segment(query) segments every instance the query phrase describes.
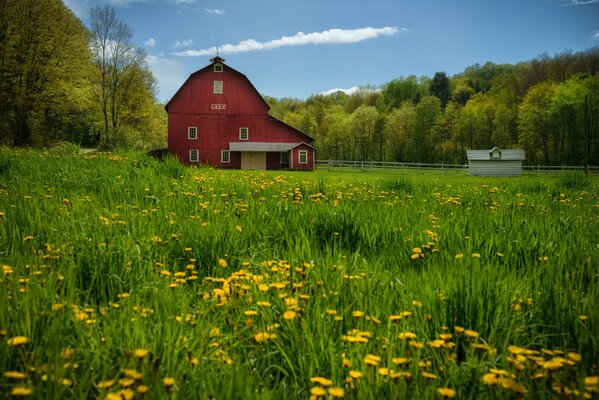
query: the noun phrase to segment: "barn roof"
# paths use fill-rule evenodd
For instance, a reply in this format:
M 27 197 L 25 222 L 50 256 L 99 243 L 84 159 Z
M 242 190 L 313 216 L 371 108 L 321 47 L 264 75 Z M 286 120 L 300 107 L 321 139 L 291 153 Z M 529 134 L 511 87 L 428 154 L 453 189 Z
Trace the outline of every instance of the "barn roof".
M 502 150 L 495 147 L 490 150 L 467 150 L 467 159 L 470 161 L 495 160 L 525 160 L 525 154 L 523 149 L 506 149 Z M 499 157 L 492 157 L 494 152 L 499 154 Z
M 229 150 L 232 151 L 255 152 L 285 152 L 290 150 L 301 145 L 305 145 L 314 149 L 312 145 L 304 142 L 298 143 L 282 143 L 260 142 L 229 142 Z
M 269 111 L 270 107 L 266 101 L 247 77 L 246 75 L 223 63 L 225 60 L 217 56 L 210 60 L 212 63 L 199 70 L 192 73 L 171 98 L 166 104 L 165 108 L 168 113 L 168 108 L 171 102 L 176 98 L 179 93 L 187 84 L 193 77 L 202 73 L 206 70 L 212 70 L 214 64 L 219 63 L 223 64 L 223 67 L 240 76 L 247 81 L 247 82 L 266 106 Z

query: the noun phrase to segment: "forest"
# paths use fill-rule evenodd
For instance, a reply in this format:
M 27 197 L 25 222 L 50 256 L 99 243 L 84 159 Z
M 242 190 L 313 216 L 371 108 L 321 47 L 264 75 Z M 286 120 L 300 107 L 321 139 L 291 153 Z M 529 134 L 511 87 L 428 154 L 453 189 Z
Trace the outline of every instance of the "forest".
M 271 115 L 313 136 L 318 150 L 318 159 L 362 160 L 435 163 L 464 163 L 466 149 L 524 148 L 528 165 L 599 165 L 599 46 L 577 52 L 566 50 L 554 55 L 542 54 L 531 60 L 514 64 L 478 63 L 451 77 L 441 70 L 432 77 L 399 77 L 380 86 L 367 85 L 348 95 L 341 91 L 328 95 L 313 95 L 306 99 L 264 97 L 271 107 Z M 0 145 L 26 147 L 49 147 L 67 141 L 86 147 L 153 149 L 166 147 L 167 121 L 164 105 L 156 101 L 157 83 L 148 65 L 144 50 L 133 45 L 133 30 L 117 18 L 115 9 L 108 6 L 91 9 L 88 27 L 59 0 L 5 0 L 0 3 Z

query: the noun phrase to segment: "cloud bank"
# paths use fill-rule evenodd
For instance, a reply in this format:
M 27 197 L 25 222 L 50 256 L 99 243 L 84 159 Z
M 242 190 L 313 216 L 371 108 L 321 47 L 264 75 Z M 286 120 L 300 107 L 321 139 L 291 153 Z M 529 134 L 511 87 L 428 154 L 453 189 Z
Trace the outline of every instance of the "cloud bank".
M 143 44 L 149 47 L 154 47 L 156 44 L 156 40 L 154 38 L 150 38 L 142 43 L 145 43 Z
M 179 41 L 180 40 L 176 40 L 173 46 L 177 48 L 178 47 L 188 47 L 192 45 L 194 43 L 192 39 L 186 39 Z
M 406 28 L 389 27 L 377 28 L 368 27 L 356 29 L 332 29 L 321 32 L 314 32 L 306 34 L 302 32 L 298 32 L 293 36 L 284 36 L 280 38 L 265 42 L 259 42 L 253 39 L 244 40 L 236 44 L 228 44 L 218 47 L 219 54 L 229 54 L 255 51 L 270 50 L 282 47 L 291 46 L 299 46 L 312 44 L 316 45 L 325 44 L 342 44 L 355 43 L 383 36 L 391 36 L 406 31 Z M 173 53 L 178 56 L 199 56 L 214 55 L 217 51 L 216 46 L 211 48 L 198 50 L 190 50 Z
M 225 11 L 220 9 L 214 9 L 206 8 L 205 11 L 210 14 L 217 15 L 224 15 L 225 13 Z

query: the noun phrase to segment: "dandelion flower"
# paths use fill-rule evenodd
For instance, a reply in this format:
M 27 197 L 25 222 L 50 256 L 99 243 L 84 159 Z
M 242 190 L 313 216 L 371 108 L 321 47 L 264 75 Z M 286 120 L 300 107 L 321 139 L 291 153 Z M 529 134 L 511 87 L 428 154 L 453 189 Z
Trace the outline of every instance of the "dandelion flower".
M 138 386 L 137 385 L 136 391 L 141 394 L 144 394 L 148 392 L 149 390 L 148 386 L 143 384 Z
M 163 383 L 166 388 L 168 388 L 172 387 L 175 383 L 175 378 L 171 377 L 166 377 L 164 378 L 163 379 Z
M 292 320 L 296 317 L 297 313 L 295 311 L 289 310 L 283 314 L 283 318 L 286 320 Z
M 11 346 L 17 346 L 22 345 L 28 343 L 28 338 L 25 336 L 16 336 L 7 340 L 7 344 Z
M 497 375 L 493 373 L 487 373 L 486 375 L 485 373 L 481 379 L 484 384 L 489 385 L 493 385 L 498 383 Z
M 332 380 L 322 377 L 317 377 L 319 376 L 310 378 L 310 381 L 314 383 L 317 383 L 322 386 L 327 387 L 332 385 Z
M 221 258 L 221 259 L 218 260 L 219 267 L 220 265 L 222 268 L 226 268 L 228 265 L 227 261 Z
M 111 380 L 105 380 L 98 383 L 97 386 L 100 389 L 106 389 L 112 387 L 116 381 L 117 380 L 113 379 Z
M 451 397 L 455 397 L 456 393 L 457 392 L 453 389 L 445 387 L 439 387 L 437 390 L 438 393 L 444 397 L 450 398 Z
M 578 319 L 582 321 L 583 321 L 587 320 L 587 316 L 585 315 L 579 315 Z
M 342 388 L 336 387 L 332 387 L 327 390 L 330 396 L 340 398 L 344 397 L 344 389 Z
M 135 349 L 134 352 L 135 356 L 141 359 L 148 355 L 149 354 L 149 350 L 140 348 L 139 349 Z
M 319 386 L 315 386 L 310 389 L 310 393 L 316 397 L 325 396 L 327 392 L 326 391 L 325 389 Z
M 33 393 L 33 389 L 25 386 L 14 386 L 11 391 L 11 395 L 17 397 L 23 397 L 31 395 Z
M 243 230 L 241 226 L 240 225 L 236 225 L 235 230 L 240 233 L 242 233 Z
M 471 257 L 474 258 L 479 258 L 481 257 L 480 253 L 475 252 L 473 253 L 472 253 Z
M 353 379 L 358 379 L 363 377 L 363 373 L 361 371 L 355 370 L 351 370 L 350 369 L 349 374 Z
M 464 333 L 465 335 L 471 338 L 475 338 L 479 336 L 479 333 L 473 330 L 468 329 L 464 331 Z
M 7 371 L 3 374 L 5 378 L 12 379 L 24 379 L 28 376 L 24 373 L 19 371 Z
M 421 373 L 423 377 L 425 377 L 427 379 L 431 379 L 431 380 L 439 378 L 437 376 L 437 375 L 424 371 L 421 372 Z

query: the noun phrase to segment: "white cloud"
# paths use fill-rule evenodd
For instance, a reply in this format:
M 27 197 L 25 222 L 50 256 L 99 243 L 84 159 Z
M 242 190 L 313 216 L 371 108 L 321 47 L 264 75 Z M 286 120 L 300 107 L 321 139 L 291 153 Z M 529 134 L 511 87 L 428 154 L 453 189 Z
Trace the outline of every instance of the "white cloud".
M 142 43 L 145 43 L 143 44 L 149 47 L 154 47 L 156 44 L 156 40 L 154 38 L 150 38 Z
M 407 30 L 404 28 L 391 27 L 375 28 L 367 27 L 356 29 L 332 29 L 321 32 L 314 32 L 306 34 L 302 32 L 298 32 L 293 36 L 284 36 L 280 38 L 265 42 L 259 42 L 253 39 L 244 40 L 236 44 L 227 44 L 218 48 L 220 54 L 227 54 L 274 49 L 287 46 L 296 46 L 312 44 L 316 45 L 323 44 L 340 44 L 355 43 L 383 36 L 391 36 Z M 203 56 L 216 54 L 217 48 L 213 47 L 199 50 L 190 50 L 173 53 L 179 56 Z
M 225 11 L 220 9 L 212 9 L 206 8 L 205 11 L 210 14 L 217 15 L 224 15 L 225 13 Z
M 568 5 L 576 6 L 579 5 L 586 5 L 595 3 L 599 2 L 599 0 L 568 0 Z
M 193 40 L 191 39 L 186 39 L 179 41 L 180 40 L 175 41 L 174 46 L 175 48 L 182 47 L 188 47 L 194 44 Z
M 330 89 L 319 93 L 320 95 L 327 96 L 338 92 L 342 92 L 348 95 L 350 95 L 358 91 L 360 88 L 356 86 L 347 89 L 339 88 Z
M 599 39 L 599 30 L 597 31 L 595 31 L 593 35 L 594 40 L 595 39 Z

